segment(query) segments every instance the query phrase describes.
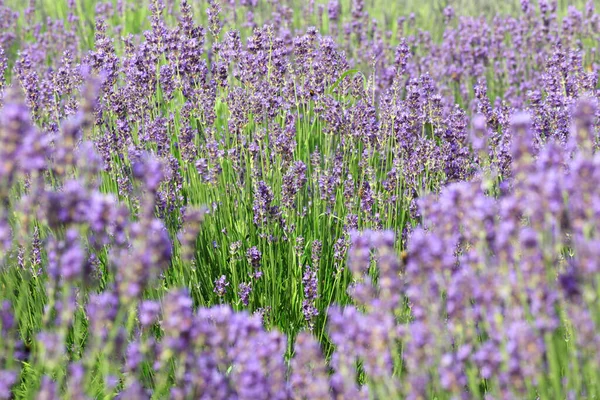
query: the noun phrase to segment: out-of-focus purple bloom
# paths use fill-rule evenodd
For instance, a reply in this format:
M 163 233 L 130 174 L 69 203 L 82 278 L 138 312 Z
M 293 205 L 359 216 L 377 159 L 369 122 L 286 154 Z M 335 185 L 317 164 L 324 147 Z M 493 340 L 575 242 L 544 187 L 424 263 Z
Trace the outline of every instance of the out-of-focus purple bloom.
M 161 163 L 157 159 L 152 157 L 148 154 L 141 153 L 135 149 L 130 149 L 130 157 L 132 160 L 132 170 L 134 178 L 138 179 L 144 182 L 146 189 L 152 192 L 156 191 L 163 178 L 163 168 Z
M 302 332 L 296 338 L 294 353 L 291 363 L 292 373 L 290 379 L 291 390 L 293 397 L 301 398 L 322 399 L 329 398 L 329 386 L 327 370 L 326 366 L 319 343 L 315 339 L 310 333 Z
M 109 291 L 106 291 L 102 293 L 91 295 L 87 307 L 86 312 L 90 327 L 93 329 L 93 335 L 98 341 L 102 341 L 106 340 L 116 318 L 119 308 L 119 304 L 118 297 L 113 293 Z
M 44 358 L 44 363 L 49 366 L 54 367 L 58 365 L 62 364 L 62 358 L 65 352 L 64 346 L 63 337 L 57 333 L 51 332 L 47 332 L 43 331 L 38 334 L 37 338 L 39 343 L 43 349 L 42 353 Z
M 164 344 L 161 356 L 161 360 L 165 361 L 169 360 L 172 356 L 177 355 L 189 348 L 191 339 L 191 335 L 193 327 L 192 301 L 186 290 L 172 290 L 166 296 L 163 303 L 163 320 L 162 325 L 164 332 L 163 344 Z
M 140 303 L 139 310 L 139 320 L 141 325 L 146 328 L 149 327 L 158 321 L 159 316 L 160 312 L 160 305 L 157 301 L 145 300 Z
M 60 398 L 58 385 L 48 375 L 44 375 L 41 380 L 40 390 L 37 394 L 37 399 L 50 400 L 54 400 Z M 6 397 L 9 398 L 11 397 Z
M 0 373 L 0 399 L 4 399 L 8 400 L 8 399 L 12 398 L 12 388 L 17 382 L 18 378 L 18 374 L 16 371 L 8 370 L 2 370 Z
M 0 306 L 0 320 L 2 333 L 6 335 L 9 332 L 15 327 L 15 321 L 11 305 L 8 300 L 4 300 Z

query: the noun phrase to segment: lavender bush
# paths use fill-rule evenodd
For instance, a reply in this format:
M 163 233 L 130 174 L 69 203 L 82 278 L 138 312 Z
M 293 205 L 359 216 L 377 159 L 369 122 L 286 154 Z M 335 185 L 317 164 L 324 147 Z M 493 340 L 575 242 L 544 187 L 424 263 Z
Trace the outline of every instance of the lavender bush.
M 441 7 L 435 2 L 386 4 L 376 1 L 162 1 L 33 1 L 28 4 L 0 1 L 0 398 L 244 399 L 467 398 L 595 398 L 600 396 L 600 264 L 599 56 L 600 18 L 593 1 L 564 7 L 556 1 L 491 3 L 462 1 Z

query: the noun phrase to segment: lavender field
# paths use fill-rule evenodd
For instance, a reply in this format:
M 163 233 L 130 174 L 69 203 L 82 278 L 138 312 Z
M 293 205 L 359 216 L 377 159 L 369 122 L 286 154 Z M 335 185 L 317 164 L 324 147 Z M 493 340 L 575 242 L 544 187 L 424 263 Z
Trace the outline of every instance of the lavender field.
M 596 1 L 295 0 L 0 0 L 0 399 L 124 399 L 600 399 L 600 4 Z

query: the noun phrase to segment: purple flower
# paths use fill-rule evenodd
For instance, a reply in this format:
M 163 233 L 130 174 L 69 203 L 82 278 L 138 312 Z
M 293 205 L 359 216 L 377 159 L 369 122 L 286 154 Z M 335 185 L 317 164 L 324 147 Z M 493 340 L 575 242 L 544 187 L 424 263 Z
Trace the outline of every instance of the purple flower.
M 259 268 L 260 266 L 262 254 L 261 253 L 255 245 L 247 250 L 246 255 L 247 258 L 249 263 L 255 268 Z
M 45 364 L 51 366 L 56 366 L 62 363 L 62 358 L 65 352 L 63 338 L 61 334 L 42 331 L 37 335 L 38 342 L 43 348 L 42 352 Z
M 106 291 L 98 294 L 91 295 L 86 310 L 86 314 L 89 321 L 89 325 L 92 329 L 93 335 L 98 341 L 103 341 L 107 339 L 108 335 L 111 331 L 119 309 L 119 304 L 118 297 L 110 291 Z
M 292 165 L 283 178 L 282 193 L 282 204 L 290 208 L 294 208 L 295 199 L 297 194 L 302 188 L 306 182 L 306 165 L 300 161 L 298 161 Z
M 209 0 L 209 7 L 206 11 L 208 18 L 208 23 L 209 29 L 212 35 L 216 37 L 218 36 L 222 28 L 222 23 L 219 19 L 219 15 L 221 11 L 220 5 L 218 1 Z
M 163 349 L 161 355 L 161 360 L 165 361 L 169 360 L 172 356 L 177 355 L 189 349 L 194 321 L 192 310 L 193 303 L 186 290 L 171 290 L 165 297 L 163 303 L 163 318 L 162 327 L 164 332 L 163 345 Z
M 254 203 L 253 207 L 254 215 L 254 223 L 260 226 L 266 223 L 269 218 L 275 215 L 275 209 L 272 204 L 274 198 L 271 189 L 263 180 L 257 183 L 257 188 L 254 195 Z
M 160 311 L 160 304 L 155 301 L 147 300 L 141 302 L 139 308 L 139 320 L 142 326 L 143 327 L 147 328 L 157 322 L 159 317 Z
M 314 329 L 315 318 L 320 314 L 315 306 L 315 303 L 318 297 L 318 284 L 317 269 L 312 269 L 306 265 L 302 280 L 304 288 L 304 299 L 302 305 L 303 314 L 310 330 Z
M 252 287 L 250 283 L 246 284 L 247 283 L 240 283 L 238 287 L 238 293 L 240 300 L 244 306 L 248 306 L 249 302 L 249 297 L 252 290 Z
M 0 316 L 1 330 L 3 334 L 6 334 L 12 330 L 15 326 L 15 320 L 11 305 L 8 300 L 4 300 L 0 306 Z
M 148 154 L 142 153 L 132 148 L 130 150 L 130 157 L 132 160 L 132 167 L 133 177 L 144 182 L 146 189 L 151 192 L 155 192 L 163 179 L 163 166 L 159 161 Z
M 213 290 L 219 297 L 223 297 L 225 295 L 227 286 L 229 286 L 229 281 L 228 283 L 224 274 L 217 279 L 216 279 L 214 283 L 214 288 Z
M 62 250 L 60 260 L 60 274 L 65 280 L 69 282 L 81 277 L 84 263 L 86 258 L 86 256 L 77 240 L 80 234 L 71 228 L 66 234 L 66 244 L 68 247 Z
M 60 398 L 58 385 L 48 375 L 44 375 L 41 380 L 40 390 L 37 394 L 37 398 L 44 400 L 52 400 Z M 11 397 L 6 397 L 9 398 Z
M 329 386 L 327 369 L 324 358 L 319 344 L 311 334 L 306 332 L 302 332 L 297 336 L 294 351 L 294 356 L 291 363 L 292 374 L 290 378 L 290 383 L 292 395 L 299 398 L 311 398 L 320 399 L 329 398 Z
M 0 399 L 4 399 L 8 400 L 8 399 L 12 398 L 12 388 L 17 382 L 18 378 L 18 374 L 16 371 L 8 370 L 0 370 Z

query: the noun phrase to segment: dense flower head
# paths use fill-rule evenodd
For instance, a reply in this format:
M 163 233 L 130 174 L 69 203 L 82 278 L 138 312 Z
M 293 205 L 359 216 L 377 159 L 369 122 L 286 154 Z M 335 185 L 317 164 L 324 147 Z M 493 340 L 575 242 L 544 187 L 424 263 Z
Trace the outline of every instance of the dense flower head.
M 215 282 L 214 292 L 220 297 L 222 297 L 225 295 L 227 286 L 229 286 L 229 282 L 227 282 L 225 275 L 221 275 Z

